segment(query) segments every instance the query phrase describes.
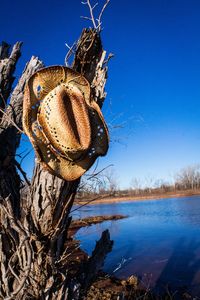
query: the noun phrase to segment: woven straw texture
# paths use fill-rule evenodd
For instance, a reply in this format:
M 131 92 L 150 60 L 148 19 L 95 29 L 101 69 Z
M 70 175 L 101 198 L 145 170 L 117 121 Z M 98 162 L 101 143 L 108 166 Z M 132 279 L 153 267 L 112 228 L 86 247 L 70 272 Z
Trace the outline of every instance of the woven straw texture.
M 98 156 L 104 156 L 108 149 L 109 139 L 108 130 L 100 109 L 96 102 L 91 98 L 90 84 L 83 76 L 67 67 L 59 66 L 53 66 L 47 68 L 41 69 L 32 76 L 27 83 L 25 89 L 23 107 L 23 125 L 25 133 L 27 134 L 34 148 L 38 160 L 46 170 L 59 177 L 69 181 L 75 180 L 85 173 L 92 165 Z

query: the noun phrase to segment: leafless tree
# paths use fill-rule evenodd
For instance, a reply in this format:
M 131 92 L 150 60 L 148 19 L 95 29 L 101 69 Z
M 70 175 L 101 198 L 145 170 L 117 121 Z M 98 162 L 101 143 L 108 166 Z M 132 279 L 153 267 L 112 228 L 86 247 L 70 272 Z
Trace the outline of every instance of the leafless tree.
M 198 189 L 200 186 L 200 166 L 199 164 L 195 164 L 184 168 L 178 172 L 175 176 L 175 185 L 177 189 L 193 189 L 191 190 Z
M 119 184 L 115 170 L 112 168 L 111 168 L 104 171 L 104 175 L 106 179 L 106 186 L 105 188 L 108 193 L 109 191 L 109 194 L 114 196 L 115 194 L 119 189 Z
M 77 196 L 77 200 L 80 199 L 87 199 L 91 201 L 111 196 L 114 196 L 117 191 L 119 191 L 119 186 L 114 169 L 113 170 L 112 165 L 110 165 L 105 168 L 99 171 L 98 172 L 96 168 L 91 174 L 87 174 L 81 178 L 81 182 L 79 186 Z
M 79 299 L 88 287 L 97 274 L 103 263 L 106 254 L 111 250 L 112 245 L 108 230 L 104 232 L 90 259 L 81 264 L 77 259 L 77 242 L 72 240 L 68 233 L 71 220 L 70 213 L 79 183 L 79 179 L 72 182 L 65 181 L 43 170 L 39 164 L 35 164 L 33 177 L 30 184 L 27 180 L 26 192 L 22 198 L 21 189 L 24 185 L 18 171 L 26 176 L 20 164 L 16 162 L 16 151 L 19 146 L 22 132 L 22 109 L 24 88 L 27 81 L 33 73 L 44 66 L 38 58 L 33 56 L 27 64 L 22 75 L 12 93 L 12 85 L 14 81 L 14 74 L 16 65 L 21 53 L 21 43 L 17 43 L 11 48 L 7 43 L 2 43 L 0 47 L 0 299 L 58 299 Z M 72 68 L 85 76 L 91 84 L 92 94 L 98 105 L 102 107 L 106 94 L 104 89 L 107 77 L 107 64 L 106 52 L 103 48 L 100 33 L 99 28 L 88 28 L 83 30 L 76 46 Z
M 139 193 L 140 195 L 141 183 L 140 179 L 136 178 L 132 178 L 131 182 L 130 183 L 131 190 L 133 190 L 137 196 Z
M 145 184 L 145 188 L 148 192 L 150 194 L 152 190 L 154 181 L 154 179 L 151 175 L 147 175 L 149 176 L 146 176 L 144 180 Z

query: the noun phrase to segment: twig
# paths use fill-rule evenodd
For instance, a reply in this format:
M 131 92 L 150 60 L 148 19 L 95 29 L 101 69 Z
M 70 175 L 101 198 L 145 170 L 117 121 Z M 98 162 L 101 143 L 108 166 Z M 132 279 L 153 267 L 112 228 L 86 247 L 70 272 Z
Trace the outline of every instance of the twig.
M 74 209 L 70 211 L 70 214 L 75 211 L 91 203 L 92 202 L 94 202 L 96 200 L 101 200 L 105 198 L 107 198 L 108 195 L 103 195 L 105 196 L 97 196 L 97 197 L 87 201 L 87 202 Z
M 89 8 L 90 13 L 90 17 L 82 16 L 80 17 L 87 20 L 90 20 L 92 23 L 95 30 L 99 32 L 103 29 L 101 27 L 102 23 L 101 21 L 102 17 L 102 16 L 107 6 L 110 1 L 111 0 L 106 0 L 106 2 L 103 6 L 99 15 L 98 18 L 97 17 L 95 22 L 94 11 L 94 10 L 98 4 L 97 1 L 92 7 L 90 0 L 85 1 L 87 2 L 80 2 L 84 5 L 87 5 Z M 97 20 L 97 24 L 96 22 Z
M 15 160 L 14 162 L 17 167 L 23 176 L 24 179 L 28 185 L 29 187 L 31 185 L 29 180 L 28 179 L 26 175 L 26 173 L 22 168 L 20 163 L 19 163 Z
M 111 0 L 107 0 L 102 9 L 100 13 L 98 19 L 97 17 L 98 24 L 98 28 L 100 32 L 101 26 L 101 19 L 104 11 L 110 1 Z
M 97 2 L 92 8 L 90 1 L 91 0 L 87 0 L 87 4 L 89 8 L 90 12 L 91 20 L 95 29 L 97 29 L 97 27 L 94 16 L 93 11 L 96 6 Z
M 2 93 L 0 91 L 0 96 L 3 102 L 5 107 L 6 107 L 7 103 L 6 105 L 6 101 Z
M 88 182 L 92 180 L 94 183 L 94 180 L 98 182 L 100 185 L 103 181 L 103 180 L 98 178 L 97 176 L 107 169 L 111 167 L 113 167 L 113 165 L 111 164 L 100 170 L 101 171 L 96 172 L 98 165 L 98 160 L 97 163 L 92 173 L 93 174 L 85 174 L 86 180 L 86 182 L 83 182 L 80 186 L 79 184 L 79 189 L 80 193 L 81 191 L 84 187 L 88 187 Z M 89 184 L 90 190 L 95 190 L 94 184 Z
M 66 42 L 65 44 L 68 49 L 69 49 L 65 57 L 65 65 L 68 66 L 69 66 L 68 61 L 71 55 L 75 54 L 76 49 L 77 45 L 77 41 L 76 41 L 71 45 L 73 46 L 69 46 Z
M 6 112 L 2 109 L 0 107 L 0 112 L 2 112 L 8 119 L 18 131 L 22 134 L 24 133 L 17 125 L 12 119 L 12 118 L 8 116 Z
M 13 269 L 11 265 L 11 261 L 13 257 L 13 256 L 17 255 L 14 253 L 10 260 L 9 259 L 8 266 L 10 271 L 20 284 L 20 279 L 17 275 Z
M 65 259 L 66 261 L 66 257 L 67 258 L 74 254 L 76 251 L 77 250 L 80 248 L 80 245 L 76 246 L 70 253 L 66 253 L 62 255 L 60 259 L 56 261 L 56 263 L 60 263 L 64 262 Z
M 10 201 L 8 196 L 4 201 L 7 207 L 7 209 L 4 204 L 0 204 L 0 208 L 5 212 L 9 221 L 11 228 L 15 230 L 19 235 L 20 239 L 23 238 L 23 239 L 20 244 L 19 248 L 19 250 L 24 243 L 25 243 L 25 247 L 26 253 L 24 260 L 26 263 L 24 268 L 20 277 L 18 276 L 17 275 L 11 265 L 11 261 L 15 255 L 19 254 L 17 252 L 13 254 L 13 255 L 10 259 L 8 266 L 10 270 L 10 271 L 13 275 L 18 281 L 19 283 L 17 287 L 14 292 L 8 293 L 7 292 L 7 296 L 3 298 L 7 300 L 15 299 L 15 297 L 21 290 L 23 288 L 30 271 L 31 267 L 32 257 L 32 250 L 30 246 L 30 243 L 29 238 L 30 240 L 29 232 L 26 231 L 23 227 L 19 220 L 16 220 L 15 216 L 14 216 Z
M 19 154 L 21 159 L 20 163 L 20 165 L 21 165 L 23 161 L 33 150 L 32 148 L 21 158 L 21 154 L 25 152 L 24 151 Z
M 104 66 L 108 64 L 109 60 L 114 57 L 114 54 L 113 53 L 109 53 L 108 57 L 106 57 L 108 58 L 104 60 L 103 64 Z
M 96 173 L 94 175 L 94 173 L 90 175 L 91 174 L 87 174 L 84 176 L 88 176 L 87 180 L 89 180 L 98 175 L 107 169 L 114 166 L 115 165 L 111 164 L 107 166 Z
M 26 252 L 27 260 L 27 264 L 25 268 L 24 269 L 25 272 L 24 273 L 22 276 L 22 278 L 19 285 L 18 285 L 17 289 L 13 292 L 12 293 L 10 296 L 11 297 L 6 298 L 6 300 L 10 300 L 16 297 L 13 296 L 15 296 L 20 292 L 24 285 L 26 281 L 26 279 L 27 279 L 31 268 L 32 258 L 32 250 L 30 246 L 30 243 L 27 239 L 26 243 L 26 247 L 25 245 L 27 251 Z

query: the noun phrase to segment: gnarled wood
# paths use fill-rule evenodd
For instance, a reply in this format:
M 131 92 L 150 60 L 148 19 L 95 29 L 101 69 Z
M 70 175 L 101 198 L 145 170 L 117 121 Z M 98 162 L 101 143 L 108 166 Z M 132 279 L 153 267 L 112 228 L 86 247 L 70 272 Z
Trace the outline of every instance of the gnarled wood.
M 11 201 L 15 212 L 19 215 L 20 189 L 20 183 L 21 181 L 16 169 L 15 162 L 15 157 L 16 151 L 19 145 L 20 140 L 22 131 L 22 114 L 23 94 L 26 81 L 35 71 L 42 67 L 41 61 L 36 57 L 32 57 L 30 61 L 26 66 L 20 79 L 13 92 L 11 96 L 10 104 L 9 104 L 4 112 L 0 125 L 0 197 L 5 198 L 10 196 Z
M 15 77 L 13 76 L 17 62 L 19 58 L 21 55 L 21 47 L 22 43 L 21 42 L 17 42 L 13 47 L 11 53 L 10 52 L 10 45 L 4 42 L 0 45 L 0 107 L 1 109 L 5 109 L 7 102 L 7 100 L 10 95 L 11 89 L 12 89 L 12 85 L 15 79 Z M 1 120 L 2 113 L 1 111 L 0 114 L 0 118 Z
M 102 266 L 106 254 L 111 250 L 112 244 L 108 232 L 104 233 L 89 262 L 80 266 L 77 262 L 76 255 L 79 245 L 68 236 L 68 229 L 71 221 L 70 212 L 78 185 L 79 179 L 72 182 L 65 181 L 43 170 L 41 166 L 36 162 L 33 178 L 25 199 L 20 207 L 20 179 L 16 171 L 14 156 L 20 140 L 22 125 L 22 112 L 23 90 L 26 81 L 32 73 L 42 67 L 42 63 L 36 58 L 32 58 L 25 70 L 19 82 L 12 95 L 11 101 L 2 120 L 0 132 L 0 197 L 1 201 L 0 214 L 0 299 L 49 299 L 53 300 L 72 299 L 80 299 L 98 271 Z M 105 57 L 99 33 L 92 29 L 84 29 L 79 40 L 74 62 L 72 67 L 85 75 L 91 84 L 93 96 L 101 108 L 105 97 L 104 85 L 106 81 L 107 69 L 105 61 Z M 5 50 L 2 55 L 7 55 Z M 94 276 L 91 274 L 94 268 Z
M 97 275 L 99 271 L 103 266 L 106 256 L 112 249 L 113 243 L 114 242 L 110 240 L 110 235 L 108 230 L 105 230 L 102 234 L 100 240 L 96 242 L 96 245 L 94 251 L 93 249 L 92 255 L 87 262 L 84 267 L 84 269 L 88 272 L 85 272 L 84 284 L 83 285 L 86 291 L 90 285 Z

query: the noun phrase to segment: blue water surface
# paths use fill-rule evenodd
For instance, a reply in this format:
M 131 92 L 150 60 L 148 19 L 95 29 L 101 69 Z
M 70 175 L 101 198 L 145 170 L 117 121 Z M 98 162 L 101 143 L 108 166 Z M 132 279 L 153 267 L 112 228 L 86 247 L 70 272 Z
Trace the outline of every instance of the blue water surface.
M 195 295 L 200 295 L 200 196 L 191 196 L 193 197 L 176 198 L 153 200 L 131 201 L 108 204 L 104 204 L 88 205 L 73 212 L 73 218 L 83 218 L 88 216 L 118 214 L 128 215 L 128 218 L 116 221 L 109 221 L 96 225 L 80 229 L 75 237 L 81 241 L 81 246 L 87 253 L 91 254 L 96 242 L 100 237 L 103 230 L 109 229 L 111 237 L 114 242 L 113 251 L 107 256 L 104 267 L 104 270 L 121 278 L 129 276 L 133 274 L 138 276 L 142 280 L 144 286 L 151 286 L 158 289 L 167 285 L 174 289 L 179 287 L 188 289 Z

